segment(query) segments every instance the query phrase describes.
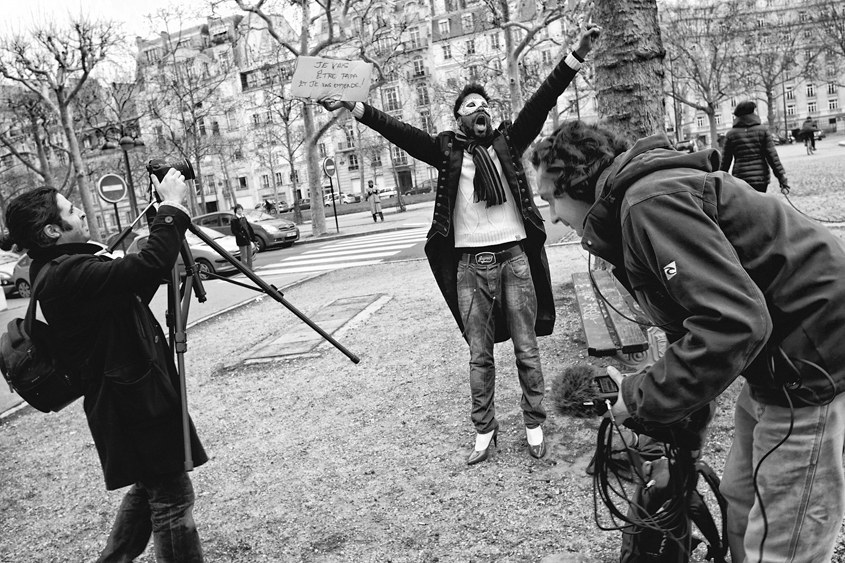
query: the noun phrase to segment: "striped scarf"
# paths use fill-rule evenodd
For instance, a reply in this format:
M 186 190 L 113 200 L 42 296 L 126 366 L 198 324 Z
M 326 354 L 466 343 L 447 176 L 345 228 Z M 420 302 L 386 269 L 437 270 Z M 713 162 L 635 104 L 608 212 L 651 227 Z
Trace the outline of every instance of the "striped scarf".
M 456 139 L 472 157 L 476 170 L 473 182 L 474 188 L 474 203 L 485 201 L 487 208 L 504 203 L 506 199 L 506 193 L 500 176 L 487 150 L 487 146 L 490 146 L 490 142 L 483 144 L 477 140 L 468 138 L 462 131 L 456 131 Z

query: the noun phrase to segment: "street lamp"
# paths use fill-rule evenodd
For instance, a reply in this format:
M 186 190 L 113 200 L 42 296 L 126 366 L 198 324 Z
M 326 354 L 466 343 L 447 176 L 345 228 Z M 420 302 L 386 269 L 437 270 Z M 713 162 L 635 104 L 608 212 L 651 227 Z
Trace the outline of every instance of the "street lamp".
M 145 145 L 141 139 L 135 138 L 129 135 L 124 135 L 117 141 L 106 140 L 101 148 L 102 151 L 109 151 L 119 149 L 123 152 L 125 169 L 126 169 L 128 189 L 131 212 L 131 219 L 134 220 L 138 213 L 138 209 L 128 152 L 137 148 L 143 148 Z

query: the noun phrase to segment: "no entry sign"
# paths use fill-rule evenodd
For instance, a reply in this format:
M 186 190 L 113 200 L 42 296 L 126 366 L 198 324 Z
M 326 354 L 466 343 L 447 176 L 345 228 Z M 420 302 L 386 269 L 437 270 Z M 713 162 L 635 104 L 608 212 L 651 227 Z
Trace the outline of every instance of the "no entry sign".
M 115 204 L 123 199 L 127 194 L 127 187 L 123 178 L 115 174 L 105 174 L 99 181 L 97 185 L 98 193 L 103 200 L 109 203 Z
M 333 176 L 336 170 L 336 166 L 334 160 L 331 158 L 325 158 L 323 161 L 323 167 L 324 173 L 328 176 Z

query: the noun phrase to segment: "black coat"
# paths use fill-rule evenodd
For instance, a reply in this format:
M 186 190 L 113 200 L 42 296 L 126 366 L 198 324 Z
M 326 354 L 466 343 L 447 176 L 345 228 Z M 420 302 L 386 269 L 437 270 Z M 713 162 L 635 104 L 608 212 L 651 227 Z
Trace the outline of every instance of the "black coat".
M 236 214 L 231 222 L 231 227 L 232 233 L 235 237 L 238 246 L 249 246 L 255 238 L 254 232 L 246 217 L 238 217 Z
M 522 155 L 539 134 L 551 109 L 577 72 L 561 61 L 524 106 L 513 123 L 504 121 L 494 133 L 493 146 L 508 183 L 509 194 L 517 203 L 526 233 L 524 247 L 529 263 L 537 299 L 538 308 L 535 331 L 539 337 L 553 333 L 555 313 L 548 262 L 544 247 L 546 236 L 542 218 L 536 205 L 522 165 Z M 425 248 L 430 265 L 439 287 L 460 329 L 464 329 L 457 298 L 457 266 L 462 254 L 456 251 L 452 218 L 460 178 L 464 151 L 456 141 L 454 131 L 445 131 L 435 136 L 394 118 L 364 103 L 364 114 L 360 121 L 378 132 L 391 142 L 408 152 L 411 156 L 439 169 L 433 221 Z M 497 318 L 495 325 L 495 341 L 500 342 L 511 338 L 505 321 Z
M 165 336 L 148 306 L 162 279 L 168 278 L 177 258 L 182 238 L 190 220 L 186 214 L 170 206 L 161 206 L 151 227 L 149 241 L 140 253 L 113 260 L 93 254 L 100 248 L 90 244 L 68 244 L 31 250 L 32 264 L 30 274 L 32 280 L 47 262 L 60 255 L 73 255 L 49 270 L 38 297 L 45 318 L 60 338 L 50 346 L 61 362 L 84 376 L 84 408 L 102 466 L 107 489 L 117 489 L 155 475 L 184 469 L 180 386 L 177 372 Z M 192 458 L 196 467 L 208 459 L 191 424 Z
M 736 118 L 733 128 L 727 132 L 723 152 L 723 158 L 720 169 L 726 172 L 730 170 L 733 160 L 733 168 L 732 175 L 748 183 L 760 191 L 764 191 L 770 180 L 769 167 L 773 170 L 775 176 L 781 184 L 786 184 L 786 176 L 775 147 L 772 136 L 768 129 L 762 125 L 759 117 L 753 113 Z

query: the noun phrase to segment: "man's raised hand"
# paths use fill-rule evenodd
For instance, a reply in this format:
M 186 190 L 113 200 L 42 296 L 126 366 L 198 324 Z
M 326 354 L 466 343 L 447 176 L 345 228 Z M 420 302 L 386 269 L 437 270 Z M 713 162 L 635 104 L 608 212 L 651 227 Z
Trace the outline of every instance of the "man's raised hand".
M 335 111 L 339 109 L 345 108 L 351 111 L 355 108 L 353 103 L 329 98 L 323 98 L 325 99 L 316 100 L 316 102 L 329 111 Z
M 588 53 L 592 50 L 594 41 L 597 40 L 601 33 L 602 28 L 596 24 L 588 23 L 584 27 L 579 39 L 579 45 L 575 51 L 582 59 L 586 57 Z

